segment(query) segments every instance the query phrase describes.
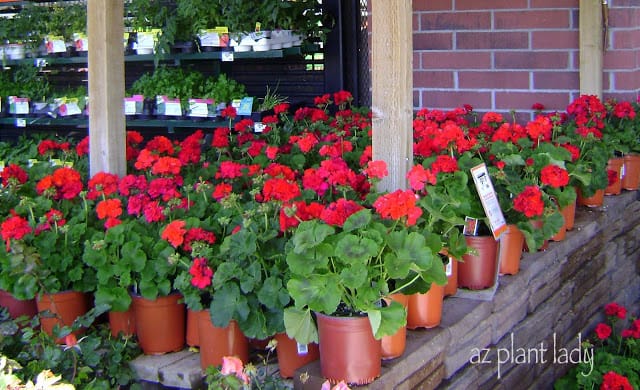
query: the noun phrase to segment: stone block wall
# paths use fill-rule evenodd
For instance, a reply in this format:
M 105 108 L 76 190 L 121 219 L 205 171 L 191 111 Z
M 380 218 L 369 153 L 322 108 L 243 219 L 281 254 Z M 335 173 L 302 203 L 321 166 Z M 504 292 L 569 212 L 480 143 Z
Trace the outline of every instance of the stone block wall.
M 486 301 L 449 297 L 445 299 L 442 323 L 438 328 L 408 331 L 406 351 L 402 357 L 383 363 L 382 376 L 363 389 L 481 389 L 548 388 L 572 366 L 566 358 L 592 331 L 597 323 L 604 320 L 603 305 L 613 301 L 626 306 L 633 315 L 640 315 L 640 199 L 638 191 L 625 191 L 621 195 L 605 197 L 604 207 L 591 209 L 578 207 L 575 227 L 562 242 L 551 242 L 545 252 L 523 254 L 520 272 L 516 275 L 507 275 L 499 277 L 499 286 L 492 300 Z M 301 389 L 317 388 L 321 377 L 317 363 L 299 369 L 319 381 L 302 384 L 297 375 L 295 387 Z M 528 355 L 523 359 L 522 350 Z M 574 352 L 574 362 L 578 355 Z
M 507 112 L 511 110 L 532 115 L 531 105 L 538 102 L 544 104 L 549 111 L 562 110 L 579 95 L 579 0 L 525 0 L 503 1 L 475 0 L 413 0 L 413 26 L 414 108 L 449 109 L 470 103 L 478 112 L 494 111 Z M 613 97 L 622 100 L 635 101 L 640 91 L 640 9 L 638 0 L 609 0 L 609 26 L 605 40 L 603 85 L 604 98 Z

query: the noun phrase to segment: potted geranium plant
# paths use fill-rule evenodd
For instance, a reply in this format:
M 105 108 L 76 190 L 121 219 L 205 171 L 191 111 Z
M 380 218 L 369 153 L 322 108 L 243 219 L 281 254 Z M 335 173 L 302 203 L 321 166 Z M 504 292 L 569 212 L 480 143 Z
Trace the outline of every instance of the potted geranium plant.
M 302 343 L 320 340 L 321 366 L 325 377 L 363 383 L 379 375 L 380 355 L 376 353 L 375 340 L 393 333 L 406 323 L 406 311 L 399 303 L 392 301 L 385 305 L 382 299 L 421 279 L 430 281 L 444 279 L 444 267 L 437 254 L 440 249 L 440 242 L 428 242 L 422 233 L 412 228 L 422 211 L 416 204 L 415 193 L 399 190 L 392 193 L 369 197 L 369 203 L 341 197 L 324 207 L 319 216 L 299 223 L 286 247 L 286 258 L 291 274 L 287 288 L 295 304 L 285 310 L 285 325 L 288 335 Z M 338 349 L 340 358 L 328 356 L 329 351 L 339 347 L 329 344 L 331 338 L 323 326 L 333 318 L 340 322 L 349 318 L 355 321 L 352 325 L 364 330 L 361 341 L 369 340 L 373 343 L 356 352 Z M 360 360 L 363 355 L 373 354 L 370 371 L 346 374 L 355 376 L 348 378 L 336 378 L 345 374 L 340 364 L 357 352 Z M 392 287 L 392 280 L 405 282 Z M 319 330 L 317 334 L 314 316 L 318 320 Z

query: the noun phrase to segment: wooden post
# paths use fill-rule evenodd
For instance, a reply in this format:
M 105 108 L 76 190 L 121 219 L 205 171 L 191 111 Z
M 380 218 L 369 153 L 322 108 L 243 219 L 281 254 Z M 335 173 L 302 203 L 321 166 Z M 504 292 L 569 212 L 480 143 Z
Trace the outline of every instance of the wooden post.
M 405 189 L 407 185 L 406 174 L 413 163 L 412 152 L 413 89 L 412 0 L 372 0 L 372 63 L 373 159 L 386 161 L 390 175 L 379 183 L 379 190 L 393 191 L 397 189 Z
M 583 94 L 595 95 L 602 99 L 603 85 L 603 30 L 602 7 L 602 0 L 580 0 L 579 17 L 580 57 L 580 93 Z
M 124 0 L 92 0 L 87 2 L 87 19 L 88 33 L 89 99 L 90 171 L 91 175 L 101 171 L 117 174 L 121 176 L 126 174 L 126 153 L 125 149 L 126 125 L 123 106 L 124 92 L 124 55 L 123 42 L 124 24 L 123 20 L 124 10 Z

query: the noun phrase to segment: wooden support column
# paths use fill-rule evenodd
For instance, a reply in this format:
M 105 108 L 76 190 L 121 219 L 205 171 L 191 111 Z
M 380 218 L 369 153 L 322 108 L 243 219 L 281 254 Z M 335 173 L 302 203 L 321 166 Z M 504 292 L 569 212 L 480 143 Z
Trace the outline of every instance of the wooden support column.
M 126 125 L 123 106 L 124 90 L 124 57 L 123 42 L 124 24 L 123 20 L 124 10 L 124 0 L 91 0 L 87 2 L 89 53 L 88 52 L 90 115 L 89 125 L 90 145 L 90 175 L 103 171 L 121 175 L 126 175 L 125 145 Z
M 412 154 L 413 85 L 412 0 L 373 0 L 371 5 L 372 15 L 372 79 L 373 139 L 373 159 L 386 161 L 390 175 L 380 182 L 378 189 L 390 191 L 407 188 L 406 174 L 413 163 Z
M 603 23 L 602 0 L 580 0 L 579 17 L 580 59 L 580 94 L 595 95 L 602 99 L 603 85 Z

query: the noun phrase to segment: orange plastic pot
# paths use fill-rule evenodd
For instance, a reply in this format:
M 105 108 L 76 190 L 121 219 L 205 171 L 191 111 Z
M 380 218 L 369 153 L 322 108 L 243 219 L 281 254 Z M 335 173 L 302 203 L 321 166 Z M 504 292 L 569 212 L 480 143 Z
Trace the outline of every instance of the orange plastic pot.
M 226 327 L 218 327 L 213 325 L 211 319 L 209 310 L 198 311 L 198 327 L 200 347 L 200 360 L 201 368 L 205 369 L 210 366 L 217 366 L 222 364 L 222 358 L 226 356 L 234 356 L 240 359 L 245 365 L 249 360 L 249 342 L 245 335 L 243 334 L 235 320 L 231 320 Z
M 185 346 L 185 325 L 186 321 L 185 304 L 180 302 L 182 299 L 182 295 L 177 293 L 159 297 L 153 300 L 146 299 L 140 296 L 134 295 L 132 303 L 135 315 L 136 331 L 138 338 L 139 344 L 144 354 L 153 355 L 179 351 Z
M 413 294 L 409 296 L 407 311 L 407 329 L 426 328 L 433 328 L 437 326 L 441 323 L 442 315 L 442 310 L 444 295 L 444 286 L 442 286 L 432 283 L 430 289 L 426 293 L 420 294 Z
M 622 179 L 622 187 L 627 190 L 637 190 L 640 186 L 640 155 L 636 154 L 630 154 L 624 156 L 624 162 L 623 169 L 624 171 Z
M 187 309 L 186 326 L 186 341 L 187 345 L 191 347 L 195 347 L 199 346 L 199 311 Z
M 319 338 L 320 364 L 322 376 L 333 383 L 343 381 L 348 384 L 363 385 L 373 382 L 381 373 L 381 341 L 374 338 L 368 317 L 337 317 L 316 313 Z
M 608 160 L 607 169 L 615 172 L 615 182 L 609 185 L 605 189 L 605 195 L 617 195 L 621 193 L 622 187 L 622 178 L 623 170 L 624 158 L 620 157 L 621 158 L 612 158 Z
M 52 336 L 54 326 L 71 326 L 77 318 L 87 313 L 90 308 L 90 304 L 88 295 L 84 293 L 75 291 L 66 291 L 58 293 L 44 294 L 39 295 L 36 299 L 37 310 L 40 316 L 41 330 Z M 83 330 L 73 332 L 77 335 L 83 333 Z M 65 341 L 61 339 L 56 342 L 61 343 Z
M 134 335 L 136 330 L 135 323 L 135 317 L 132 306 L 128 310 L 123 312 L 111 311 L 108 314 L 109 324 L 112 336 L 117 337 L 121 333 L 125 336 L 129 336 Z
M 281 378 L 292 378 L 297 369 L 307 364 L 319 359 L 319 346 L 315 343 L 304 345 L 299 345 L 295 340 L 290 338 L 284 333 L 279 333 L 274 336 L 277 342 L 276 347 L 276 351 L 279 369 Z
M 563 215 L 564 221 L 565 230 L 568 231 L 572 230 L 574 228 L 575 218 L 576 206 L 576 202 L 574 202 L 564 207 L 560 210 L 561 214 Z
M 578 205 L 589 207 L 591 208 L 596 207 L 602 207 L 604 200 L 604 189 L 600 189 L 595 192 L 593 196 L 587 197 L 582 196 L 581 192 L 578 188 L 577 197 L 577 201 Z
M 406 346 L 406 326 L 402 326 L 392 335 L 382 337 L 381 342 L 381 348 L 382 359 L 392 359 L 400 356 L 404 353 Z M 408 304 L 409 296 L 401 293 L 393 294 L 388 298 L 399 303 L 407 310 Z
M 516 225 L 509 224 L 506 231 L 500 236 L 499 254 L 500 274 L 507 274 L 514 275 L 518 273 L 520 262 L 522 255 L 525 237 L 524 235 Z
M 10 315 L 12 319 L 15 319 L 22 316 L 30 317 L 34 317 L 38 312 L 36 303 L 36 299 L 25 300 L 21 300 L 17 299 L 10 293 L 4 290 L 0 290 L 0 306 L 6 308 Z
M 467 246 L 475 249 L 476 254 L 467 254 L 463 255 L 463 261 L 458 266 L 458 286 L 473 290 L 479 290 L 491 287 L 495 284 L 497 272 L 497 267 L 498 243 L 493 236 L 465 236 Z

